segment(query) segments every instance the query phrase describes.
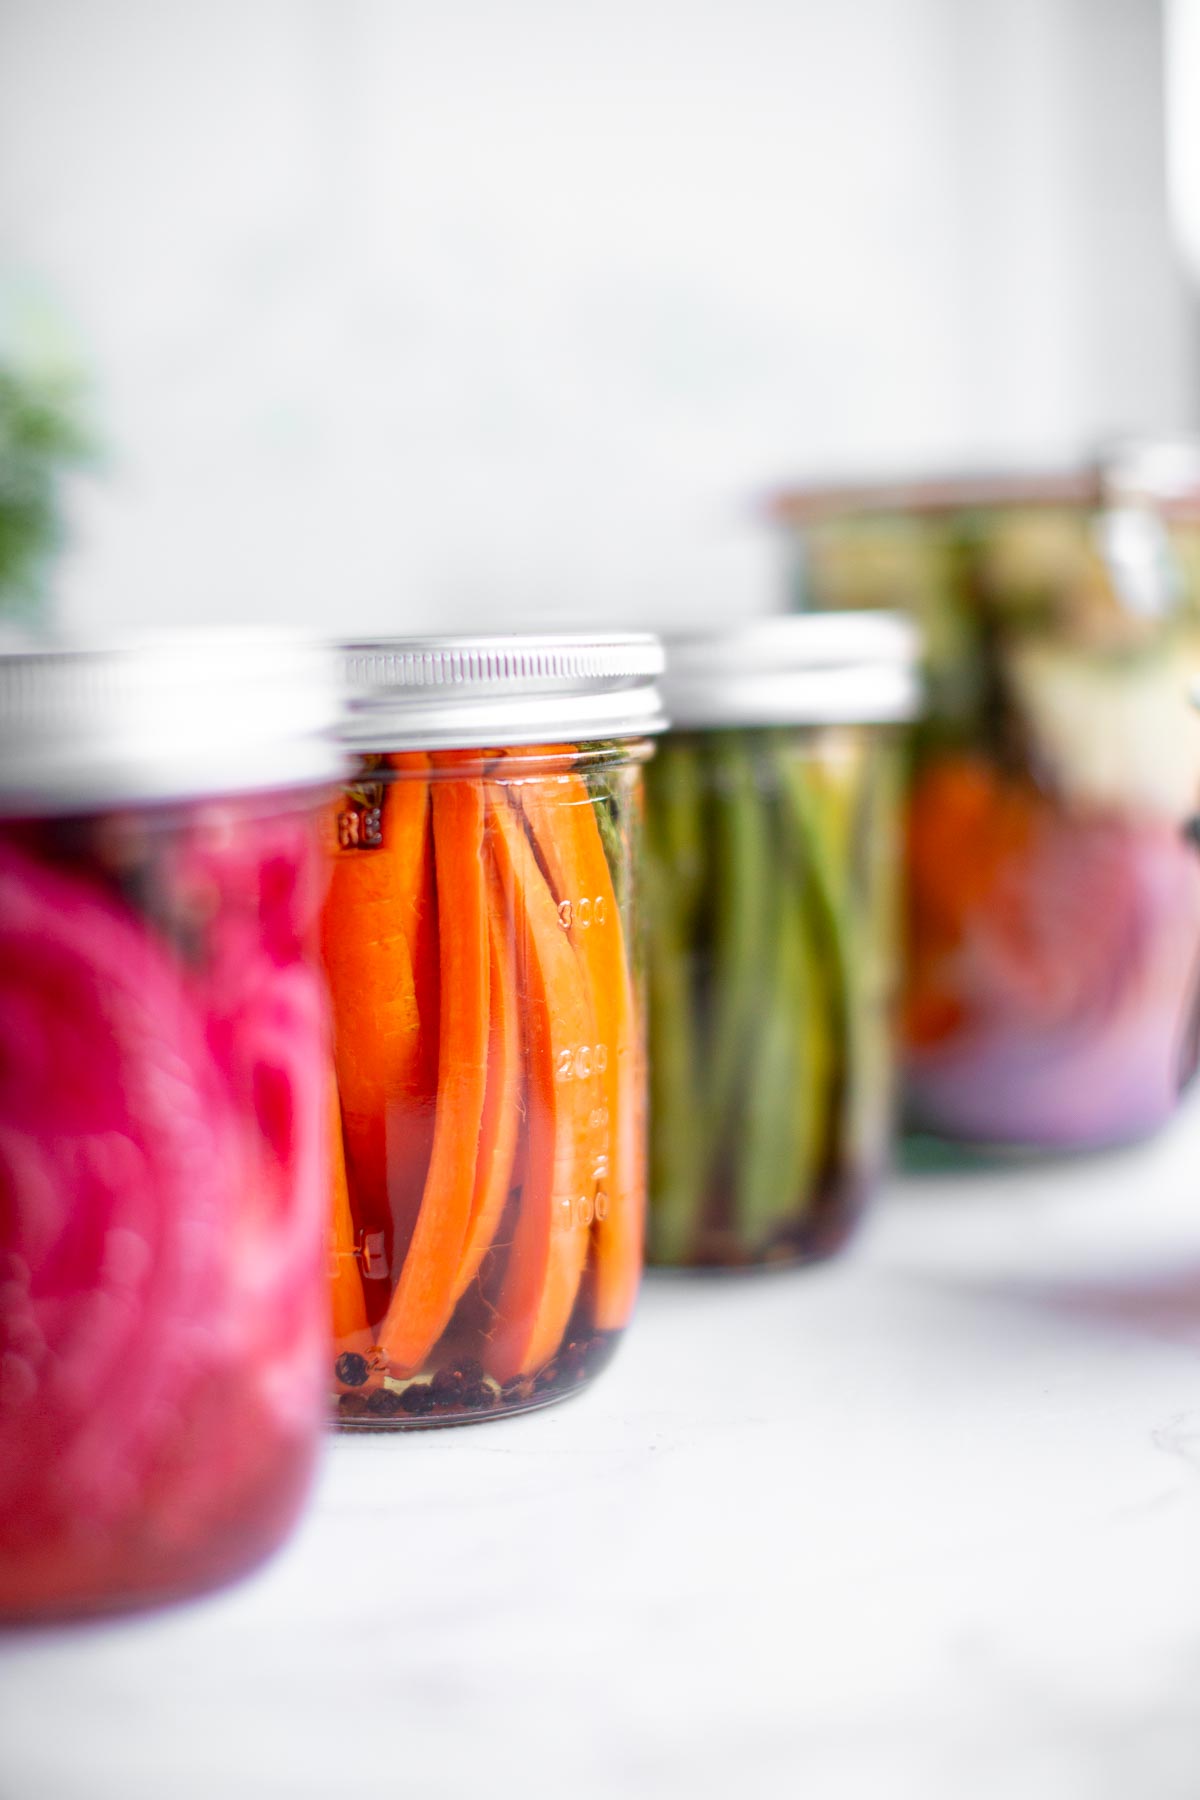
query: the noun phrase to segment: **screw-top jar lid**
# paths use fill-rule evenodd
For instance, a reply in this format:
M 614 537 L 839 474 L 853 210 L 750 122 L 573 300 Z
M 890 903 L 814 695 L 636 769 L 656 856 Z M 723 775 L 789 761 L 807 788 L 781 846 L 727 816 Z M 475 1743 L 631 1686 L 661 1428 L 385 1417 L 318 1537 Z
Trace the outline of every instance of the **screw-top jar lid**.
M 576 743 L 661 732 L 665 725 L 658 682 L 663 668 L 663 649 L 656 636 L 639 634 L 420 637 L 354 642 L 342 646 L 348 700 L 342 740 L 360 751 L 531 745 L 565 740 Z
M 918 633 L 902 615 L 884 612 L 843 612 L 762 618 L 737 627 L 668 639 L 664 699 L 673 724 L 683 728 L 886 722 L 910 720 L 919 707 Z
M 28 641 L 16 647 L 0 646 L 0 813 L 27 815 L 220 794 L 298 788 L 337 779 L 345 764 L 335 736 L 341 702 L 337 660 L 326 645 L 278 631 L 231 631 L 166 634 L 91 645 L 50 645 Z

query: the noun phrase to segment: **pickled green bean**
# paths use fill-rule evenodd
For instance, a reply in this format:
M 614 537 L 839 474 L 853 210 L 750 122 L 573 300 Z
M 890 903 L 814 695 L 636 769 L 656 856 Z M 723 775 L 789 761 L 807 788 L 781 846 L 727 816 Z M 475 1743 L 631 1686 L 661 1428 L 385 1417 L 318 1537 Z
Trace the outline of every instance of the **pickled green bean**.
M 707 1060 L 709 1073 L 704 1121 L 709 1135 L 711 1163 L 720 1167 L 737 1131 L 741 1107 L 746 1097 L 747 1058 L 758 1023 L 763 955 L 770 923 L 771 849 L 769 823 L 753 742 L 746 734 L 716 734 L 708 751 L 713 854 L 711 885 L 713 916 L 711 947 L 711 1021 Z
M 844 1233 L 886 1135 L 891 1064 L 886 1001 L 892 975 L 895 868 L 891 753 L 878 734 L 727 730 L 669 738 L 650 770 L 647 788 L 647 882 L 651 1071 L 651 1260 L 668 1263 L 754 1262 L 823 1253 Z

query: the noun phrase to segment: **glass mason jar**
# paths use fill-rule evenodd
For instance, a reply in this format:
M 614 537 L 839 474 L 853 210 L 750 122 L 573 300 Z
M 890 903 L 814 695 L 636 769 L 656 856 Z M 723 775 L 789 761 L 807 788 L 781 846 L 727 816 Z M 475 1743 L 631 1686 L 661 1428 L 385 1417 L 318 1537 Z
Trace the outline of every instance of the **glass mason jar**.
M 651 1075 L 650 1260 L 664 1265 L 731 1266 L 812 1260 L 832 1253 L 845 1240 L 884 1164 L 890 1136 L 897 949 L 901 724 L 916 705 L 915 635 L 899 617 L 777 618 L 669 643 L 664 698 L 673 726 L 648 773 L 646 845 Z
M 85 651 L 30 651 L 0 656 L 0 1620 L 12 1621 L 118 1609 L 203 1591 L 247 1570 L 283 1540 L 305 1495 L 323 1423 L 328 1326 L 325 1248 L 327 1027 L 318 945 L 327 798 L 344 763 L 336 746 L 337 672 L 328 654 L 284 639 L 230 635 Z
M 338 1423 L 355 1428 L 431 1426 L 476 1420 L 540 1406 L 579 1389 L 609 1359 L 633 1308 L 643 1262 L 645 1074 L 636 913 L 643 762 L 661 722 L 656 684 L 663 653 L 653 637 L 413 639 L 347 647 L 350 706 L 345 736 L 358 764 L 338 806 L 334 868 L 324 920 L 324 954 L 333 1000 L 342 1164 L 334 1195 L 334 1379 Z
M 929 708 L 917 735 L 909 809 L 909 956 L 903 1030 L 908 1121 L 916 1128 L 979 1145 L 1079 1149 L 1141 1137 L 1165 1121 L 1194 1065 L 1183 1030 L 1200 947 L 1200 871 L 1179 830 L 1200 784 L 1200 725 L 1184 701 L 1200 666 L 1200 451 L 1184 443 L 1134 447 L 1096 468 L 1062 476 L 793 496 L 780 504 L 796 545 L 796 604 L 803 609 L 905 605 L 921 620 L 927 648 Z

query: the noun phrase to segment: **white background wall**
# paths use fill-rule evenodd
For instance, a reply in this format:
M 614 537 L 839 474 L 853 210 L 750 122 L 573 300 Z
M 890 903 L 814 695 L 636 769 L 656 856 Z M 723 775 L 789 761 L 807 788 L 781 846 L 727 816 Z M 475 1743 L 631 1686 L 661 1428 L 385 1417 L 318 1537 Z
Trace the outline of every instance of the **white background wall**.
M 1163 165 L 1161 22 L 1153 0 L 477 0 L 0 0 L 0 224 L 7 270 L 45 284 L 77 324 L 95 369 L 110 466 L 76 496 L 76 547 L 62 571 L 61 613 L 76 623 L 258 616 L 376 627 L 551 614 L 669 621 L 697 608 L 768 603 L 771 566 L 746 522 L 755 495 L 782 477 L 1063 454 L 1111 429 L 1188 424 L 1195 411 L 1197 375 L 1188 298 L 1169 245 Z

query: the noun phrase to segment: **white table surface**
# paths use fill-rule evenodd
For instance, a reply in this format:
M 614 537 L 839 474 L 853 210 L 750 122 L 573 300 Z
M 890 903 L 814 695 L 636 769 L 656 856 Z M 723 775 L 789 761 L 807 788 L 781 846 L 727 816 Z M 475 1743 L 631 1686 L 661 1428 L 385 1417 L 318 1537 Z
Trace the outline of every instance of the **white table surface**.
M 227 1595 L 147 1619 L 0 1641 L 0 1800 L 366 1799 L 459 1800 L 808 1796 L 816 1800 L 1196 1800 L 1200 1793 L 1200 1108 L 1148 1148 L 1054 1165 L 894 1179 L 850 1256 L 817 1271 L 647 1284 L 635 1333 L 590 1395 L 527 1418 L 459 1430 L 332 1441 L 315 1504 L 293 1545 L 260 1575 Z

